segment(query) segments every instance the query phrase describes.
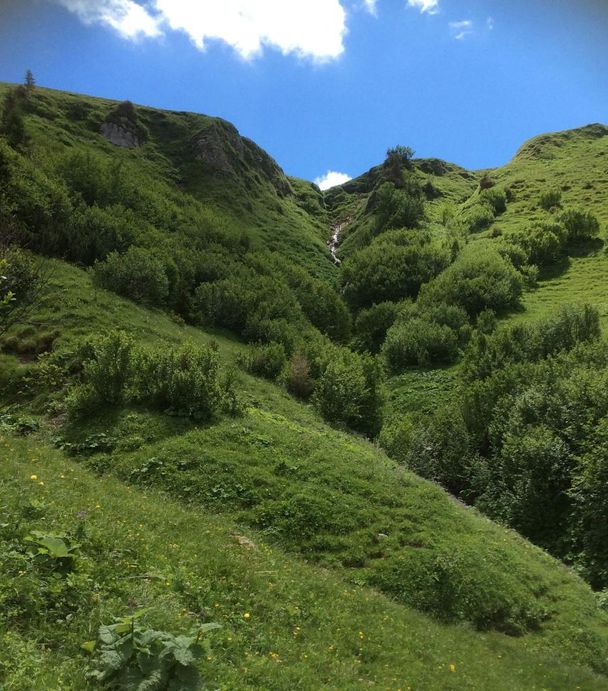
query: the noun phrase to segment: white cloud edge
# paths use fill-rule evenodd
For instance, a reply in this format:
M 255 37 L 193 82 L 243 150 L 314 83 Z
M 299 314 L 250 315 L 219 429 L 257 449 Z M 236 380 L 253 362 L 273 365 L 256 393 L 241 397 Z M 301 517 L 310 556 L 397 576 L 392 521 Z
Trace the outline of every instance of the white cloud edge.
M 336 59 L 345 51 L 344 40 L 347 32 L 345 8 L 340 0 L 292 0 L 289 4 L 283 0 L 256 0 L 255 4 L 247 0 L 213 0 L 149 0 L 145 5 L 133 0 L 49 0 L 76 14 L 86 25 L 99 24 L 112 28 L 125 39 L 154 38 L 164 35 L 169 30 L 184 32 L 199 50 L 204 50 L 210 41 L 218 40 L 230 45 L 241 58 L 250 60 L 262 54 L 265 48 L 272 48 L 285 55 L 290 54 L 320 62 Z M 376 0 L 363 0 L 368 11 L 376 11 Z
M 462 40 L 474 33 L 474 24 L 472 20 L 466 19 L 465 20 L 453 21 L 449 23 L 449 27 L 453 37 L 456 40 Z
M 328 170 L 324 175 L 316 178 L 314 182 L 320 189 L 324 191 L 336 186 L 344 184 L 353 178 L 349 175 L 338 171 Z
M 407 0 L 407 6 L 413 8 L 418 9 L 421 14 L 427 13 L 431 15 L 438 14 L 439 12 L 439 0 Z

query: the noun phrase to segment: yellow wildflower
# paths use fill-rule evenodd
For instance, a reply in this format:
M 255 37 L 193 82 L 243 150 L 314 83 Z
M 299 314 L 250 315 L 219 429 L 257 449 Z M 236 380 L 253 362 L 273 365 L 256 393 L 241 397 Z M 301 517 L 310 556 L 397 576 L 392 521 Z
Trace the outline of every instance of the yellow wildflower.
M 454 672 L 456 671 L 456 667 L 455 664 L 450 664 L 449 667 L 450 672 Z
M 38 479 L 37 475 L 33 474 L 30 476 L 30 480 L 35 481 Z

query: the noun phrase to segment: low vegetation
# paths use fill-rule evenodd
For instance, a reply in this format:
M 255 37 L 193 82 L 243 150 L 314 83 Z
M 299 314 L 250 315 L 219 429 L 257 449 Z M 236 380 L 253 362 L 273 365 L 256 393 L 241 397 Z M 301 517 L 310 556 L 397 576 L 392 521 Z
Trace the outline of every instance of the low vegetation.
M 608 210 L 559 185 L 560 174 L 608 141 L 601 130 L 585 128 L 564 141 L 551 178 L 539 183 L 535 147 L 523 149 L 508 167 L 479 176 L 438 160 L 418 161 L 409 147 L 391 147 L 383 164 L 327 195 L 305 182 L 287 178 L 272 159 L 222 121 L 55 93 L 38 88 L 32 77 L 21 87 L 4 87 L 0 126 L 0 418 L 1 482 L 0 564 L 7 577 L 0 587 L 0 683 L 8 688 L 257 688 L 605 688 L 608 667 L 606 464 L 608 352 L 601 329 L 607 310 L 592 291 L 582 300 L 560 287 L 547 310 L 542 298 L 586 261 L 603 267 L 602 236 Z M 341 267 L 334 264 L 325 246 L 330 221 L 343 226 Z M 130 132 L 132 148 L 116 148 L 102 135 L 110 126 Z

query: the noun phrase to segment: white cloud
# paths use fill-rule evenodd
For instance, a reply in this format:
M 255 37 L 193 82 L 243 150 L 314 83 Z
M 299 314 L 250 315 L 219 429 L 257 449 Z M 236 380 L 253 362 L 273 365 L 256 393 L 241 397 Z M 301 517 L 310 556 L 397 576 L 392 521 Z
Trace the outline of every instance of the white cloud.
M 226 42 L 243 58 L 250 59 L 262 53 L 265 47 L 271 47 L 285 54 L 293 54 L 322 61 L 337 58 L 344 50 L 344 38 L 346 34 L 346 13 L 340 0 L 175 0 L 151 0 L 136 2 L 132 0 L 53 0 L 76 14 L 86 24 L 102 24 L 113 28 L 126 38 L 157 36 L 169 29 L 185 32 L 197 47 L 203 50 L 211 39 Z M 367 7 L 375 6 L 374 0 L 365 0 Z
M 363 0 L 363 3 L 365 8 L 368 12 L 374 16 L 377 16 L 377 0 Z
M 486 25 L 488 30 L 491 31 L 494 29 L 495 25 L 495 21 L 493 17 L 488 17 L 486 21 Z
M 407 5 L 410 7 L 419 9 L 421 13 L 436 14 L 439 12 L 439 0 L 407 0 Z
M 449 22 L 449 26 L 453 37 L 457 40 L 463 40 L 474 32 L 473 23 L 471 20 L 462 20 L 460 21 Z
M 353 179 L 347 174 L 330 170 L 324 175 L 315 179 L 314 181 L 316 185 L 318 185 L 321 190 L 326 190 L 332 187 L 343 184 Z
M 161 34 L 158 19 L 154 17 L 142 6 L 131 0 L 55 0 L 61 5 L 78 16 L 82 22 L 88 25 L 95 24 L 102 24 L 112 28 L 125 38 L 134 39 L 141 36 L 148 37 L 155 37 Z

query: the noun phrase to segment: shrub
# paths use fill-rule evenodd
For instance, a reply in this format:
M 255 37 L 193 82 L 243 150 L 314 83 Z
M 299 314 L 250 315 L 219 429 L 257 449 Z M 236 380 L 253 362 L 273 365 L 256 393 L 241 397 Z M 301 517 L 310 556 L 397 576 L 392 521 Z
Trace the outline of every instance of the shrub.
M 225 392 L 222 385 L 222 372 L 218 353 L 210 347 L 187 343 L 176 349 L 165 348 L 138 352 L 135 363 L 135 398 L 159 408 L 166 409 L 177 414 L 183 414 L 199 419 L 207 419 L 219 412 L 222 407 Z
M 485 569 L 479 568 L 480 560 L 497 559 L 487 553 L 480 555 L 478 550 L 465 545 L 453 545 L 449 547 L 442 546 L 434 549 L 407 549 L 402 551 L 398 557 L 379 561 L 371 575 L 371 583 L 411 606 L 431 614 L 442 620 L 469 620 L 479 629 L 495 628 L 509 634 L 516 635 L 538 627 L 547 615 L 539 605 L 534 591 L 526 577 L 528 566 L 517 565 L 505 552 L 501 556 L 504 560 L 499 571 L 494 569 L 492 578 L 488 577 Z
M 482 190 L 479 196 L 481 201 L 491 207 L 495 216 L 504 213 L 507 207 L 507 196 L 504 189 L 495 186 L 491 188 Z
M 360 312 L 355 322 L 355 344 L 360 349 L 366 350 L 372 353 L 377 353 L 380 349 L 388 330 L 393 324 L 397 318 L 400 308 L 399 304 L 394 302 L 382 302 Z
M 168 296 L 169 284 L 163 263 L 147 250 L 139 247 L 130 247 L 123 255 L 112 251 L 104 261 L 95 264 L 94 271 L 95 282 L 102 287 L 113 291 L 134 301 L 156 306 L 162 305 Z
M 312 395 L 314 388 L 314 381 L 311 376 L 311 369 L 309 360 L 303 353 L 295 353 L 290 360 L 285 377 L 285 385 L 288 391 L 293 395 L 303 400 L 307 400 Z
M 508 237 L 509 244 L 515 245 L 521 249 L 525 257 L 525 261 L 520 263 L 519 258 L 512 258 L 513 264 L 519 268 L 525 264 L 533 264 L 542 267 L 555 263 L 563 254 L 566 238 L 566 230 L 559 224 L 537 224 L 526 230 L 513 232 Z
M 440 302 L 461 306 L 470 316 L 474 317 L 486 308 L 499 312 L 518 306 L 524 281 L 514 267 L 492 249 L 475 254 L 471 253 L 461 255 L 456 261 L 441 274 L 422 289 L 419 302 L 424 306 Z
M 598 236 L 600 231 L 600 224 L 596 217 L 590 212 L 586 212 L 579 209 L 573 209 L 565 211 L 561 216 L 559 220 L 565 227 L 568 241 L 574 243 L 589 240 Z
M 421 285 L 440 273 L 449 264 L 449 255 L 445 250 L 430 244 L 418 244 L 415 238 L 405 245 L 398 244 L 406 233 L 402 232 L 393 236 L 390 243 L 382 243 L 382 236 L 368 247 L 354 254 L 343 263 L 342 276 L 345 299 L 356 309 L 368 307 L 376 303 L 399 300 L 417 295 Z
M 97 684 L 105 687 L 157 691 L 165 689 L 200 689 L 200 683 L 197 661 L 210 651 L 204 636 L 207 632 L 221 627 L 214 623 L 203 624 L 196 631 L 176 636 L 167 632 L 143 628 L 135 621 L 135 617 L 126 617 L 115 624 L 99 626 L 98 640 L 85 643 L 83 647 L 95 653 L 94 665 L 87 676 Z
M 393 374 L 401 373 L 408 367 L 414 365 L 427 366 L 433 363 L 446 363 L 453 362 L 458 356 L 458 338 L 454 330 L 447 326 L 420 318 L 415 318 L 405 322 L 398 323 L 389 329 L 383 347 L 383 353 L 389 371 Z
M 265 378 L 270 380 L 274 380 L 278 378 L 286 365 L 287 359 L 285 349 L 281 343 L 270 343 L 265 345 L 260 345 L 252 349 L 249 354 L 245 356 L 243 364 L 248 372 Z
M 550 189 L 542 192 L 539 199 L 539 204 L 544 210 L 549 211 L 560 205 L 561 201 L 562 195 L 561 191 L 557 189 Z
M 484 230 L 491 226 L 495 219 L 495 214 L 494 210 L 490 204 L 483 203 L 479 203 L 470 207 L 466 212 L 464 216 L 464 221 L 469 230 L 470 233 L 476 233 Z
M 119 405 L 124 401 L 133 371 L 133 358 L 134 340 L 124 332 L 120 331 L 112 331 L 107 336 L 92 338 L 85 342 L 79 351 L 79 358 L 83 363 L 83 379 L 96 401 L 111 405 Z
M 375 192 L 375 201 L 376 233 L 393 228 L 416 228 L 424 218 L 424 199 L 421 188 L 417 185 L 410 184 L 407 189 L 396 189 L 394 184 L 386 182 Z
M 315 387 L 314 401 L 324 418 L 330 422 L 342 424 L 355 430 L 363 432 L 371 436 L 375 435 L 379 430 L 381 419 L 380 369 L 376 361 L 369 356 L 356 354 L 344 348 L 340 348 L 333 351 Z

